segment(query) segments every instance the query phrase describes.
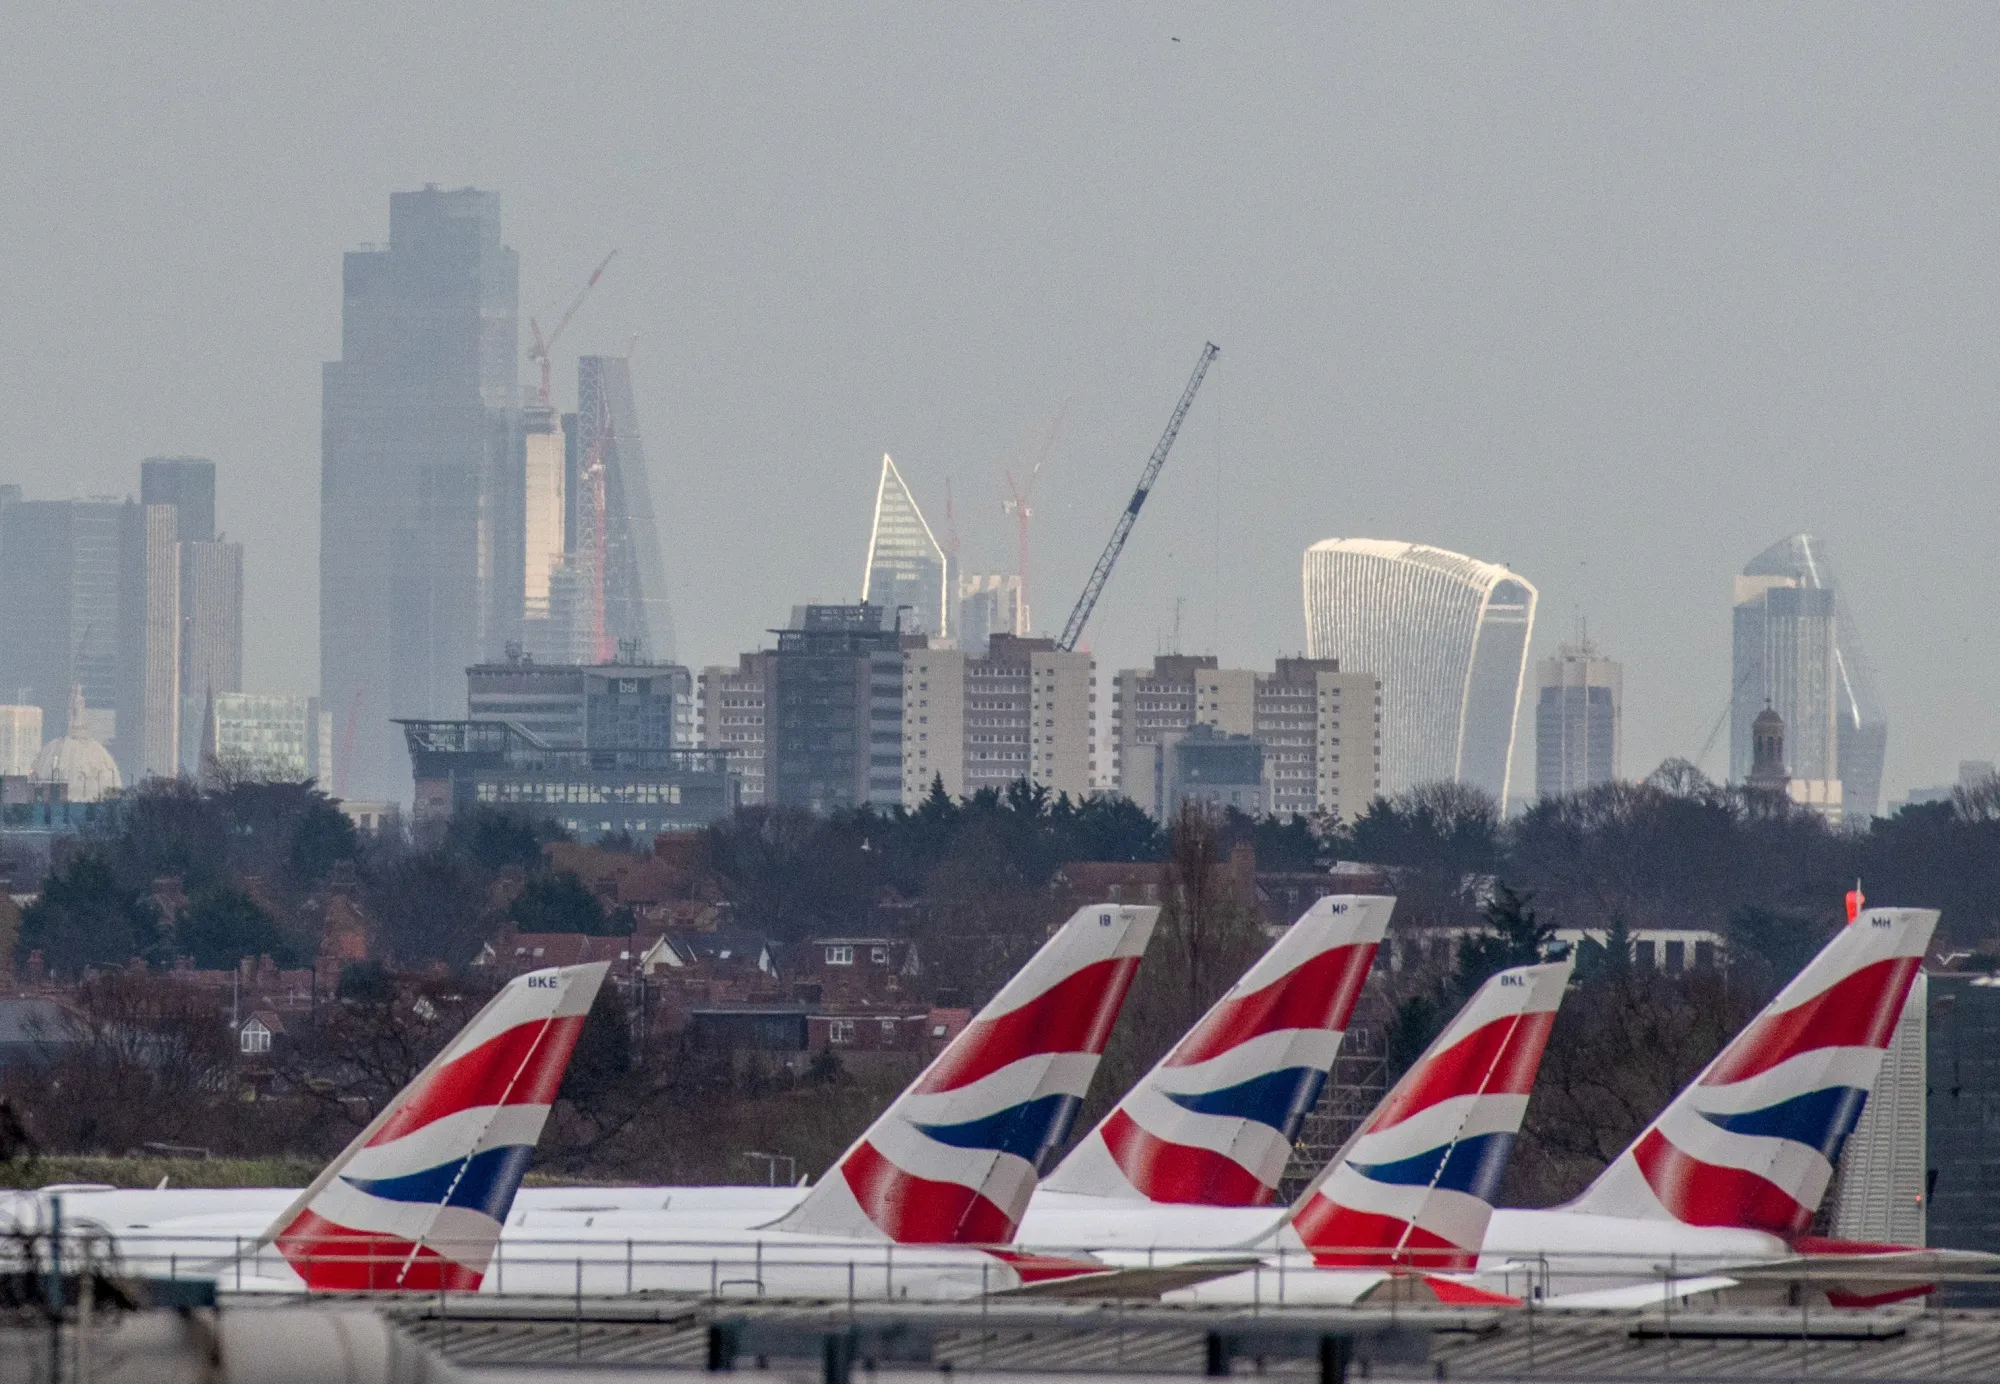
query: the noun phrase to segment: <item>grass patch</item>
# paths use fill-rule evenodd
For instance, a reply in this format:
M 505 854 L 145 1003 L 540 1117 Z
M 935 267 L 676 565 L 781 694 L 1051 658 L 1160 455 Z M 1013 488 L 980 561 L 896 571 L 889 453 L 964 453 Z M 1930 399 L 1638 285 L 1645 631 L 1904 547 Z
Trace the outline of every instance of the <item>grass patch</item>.
M 165 1177 L 170 1188 L 220 1188 L 243 1187 L 304 1188 L 325 1165 L 311 1158 L 291 1155 L 252 1159 L 222 1158 L 200 1159 L 57 1155 L 42 1157 L 31 1162 L 0 1164 L 0 1189 L 33 1189 L 56 1183 L 97 1183 L 123 1188 L 156 1188 Z M 619 1186 L 619 1182 L 532 1171 L 523 1180 L 529 1186 Z
M 252 1159 L 217 1158 L 203 1159 L 54 1155 L 23 1162 L 0 1164 L 0 1188 L 36 1188 L 55 1183 L 101 1183 L 123 1188 L 154 1188 L 165 1178 L 169 1188 L 304 1187 L 318 1172 L 322 1164 L 306 1158 L 287 1156 Z

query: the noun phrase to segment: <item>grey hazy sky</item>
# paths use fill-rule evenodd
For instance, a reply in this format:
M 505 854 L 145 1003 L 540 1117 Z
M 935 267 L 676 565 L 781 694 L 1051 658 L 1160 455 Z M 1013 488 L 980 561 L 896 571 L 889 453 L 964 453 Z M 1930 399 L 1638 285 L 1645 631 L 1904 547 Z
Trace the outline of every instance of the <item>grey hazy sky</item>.
M 248 683 L 258 691 L 314 691 L 320 362 L 338 356 L 340 252 L 387 236 L 387 193 L 431 182 L 499 189 L 529 313 L 556 310 L 610 246 L 623 252 L 566 340 L 572 351 L 617 351 L 638 332 L 634 371 L 685 661 L 726 661 L 801 598 L 857 594 L 875 468 L 891 450 L 940 528 L 948 476 L 970 567 L 1011 560 L 997 477 L 1074 400 L 1038 494 L 1036 623 L 1058 628 L 1206 336 L 1225 349 L 1090 632 L 1101 661 L 1135 662 L 1172 640 L 1248 663 L 1301 647 L 1300 550 L 1323 536 L 1406 537 L 1509 563 L 1541 587 L 1540 653 L 1583 617 L 1627 670 L 1626 772 L 1698 750 L 1727 698 L 1729 575 L 1770 541 L 1803 527 L 1827 539 L 1865 623 L 1890 716 L 1889 793 L 2000 750 L 1990 537 L 1995 499 L 2000 10 L 1982 6 L 1422 6 L 365 4 L 323 6 L 28 6 L 10 13 L 0 53 L 0 401 L 6 474 L 40 497 L 134 491 L 140 456 L 185 451 L 219 461 L 222 525 L 249 546 Z

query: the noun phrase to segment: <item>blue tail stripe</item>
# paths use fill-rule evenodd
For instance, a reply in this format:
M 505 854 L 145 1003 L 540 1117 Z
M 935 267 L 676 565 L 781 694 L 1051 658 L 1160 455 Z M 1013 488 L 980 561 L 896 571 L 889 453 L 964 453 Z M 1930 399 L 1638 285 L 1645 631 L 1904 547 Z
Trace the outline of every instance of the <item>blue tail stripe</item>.
M 915 1125 L 923 1134 L 938 1142 L 958 1148 L 994 1150 L 1019 1157 L 1040 1169 L 1047 1156 L 1066 1139 L 1082 1102 L 1076 1095 L 1053 1094 L 1022 1103 L 971 1121 L 945 1125 Z
M 483 1151 L 466 1160 L 455 1160 L 413 1173 L 367 1180 L 342 1173 L 342 1179 L 363 1192 L 386 1200 L 427 1205 L 445 1205 L 475 1209 L 503 1223 L 533 1152 L 533 1145 L 506 1145 Z
M 1754 1111 L 1721 1114 L 1702 1111 L 1704 1118 L 1724 1130 L 1738 1134 L 1786 1139 L 1815 1149 L 1831 1162 L 1836 1160 L 1842 1144 L 1857 1123 L 1868 1095 L 1865 1089 L 1840 1086 L 1811 1091 Z
M 1299 1124 L 1316 1103 L 1327 1074 L 1317 1067 L 1295 1067 L 1265 1073 L 1229 1087 L 1199 1092 L 1163 1092 L 1173 1103 L 1196 1113 L 1244 1119 L 1269 1126 L 1289 1140 L 1295 1137 Z
M 1516 1136 L 1509 1132 L 1496 1132 L 1462 1139 L 1401 1160 L 1371 1165 L 1349 1163 L 1356 1171 L 1374 1181 L 1391 1185 L 1430 1186 L 1466 1193 L 1489 1203 L 1495 1200 Z

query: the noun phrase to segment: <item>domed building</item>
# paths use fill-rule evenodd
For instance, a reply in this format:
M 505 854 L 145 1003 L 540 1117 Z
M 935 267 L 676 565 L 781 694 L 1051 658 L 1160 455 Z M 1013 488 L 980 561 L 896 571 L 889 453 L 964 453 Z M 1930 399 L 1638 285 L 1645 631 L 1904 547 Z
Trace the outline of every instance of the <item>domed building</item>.
M 80 687 L 73 688 L 67 733 L 62 738 L 46 743 L 35 757 L 31 778 L 38 783 L 65 783 L 68 801 L 79 803 L 99 802 L 120 792 L 124 785 L 113 757 L 105 747 L 82 733 L 84 708 L 82 693 Z

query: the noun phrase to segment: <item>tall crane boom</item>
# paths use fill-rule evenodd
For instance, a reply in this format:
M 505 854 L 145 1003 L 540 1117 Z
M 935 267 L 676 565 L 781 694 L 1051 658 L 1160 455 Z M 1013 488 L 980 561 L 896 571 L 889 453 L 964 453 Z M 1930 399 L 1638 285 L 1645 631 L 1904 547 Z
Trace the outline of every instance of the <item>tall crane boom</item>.
M 1139 513 L 1159 475 L 1209 366 L 1219 353 L 1219 348 L 1211 342 L 1205 344 L 1200 358 L 1159 442 L 1148 461 L 1133 495 L 1120 517 L 1057 643 L 1059 649 L 1070 652 L 1074 649 L 1137 519 Z

